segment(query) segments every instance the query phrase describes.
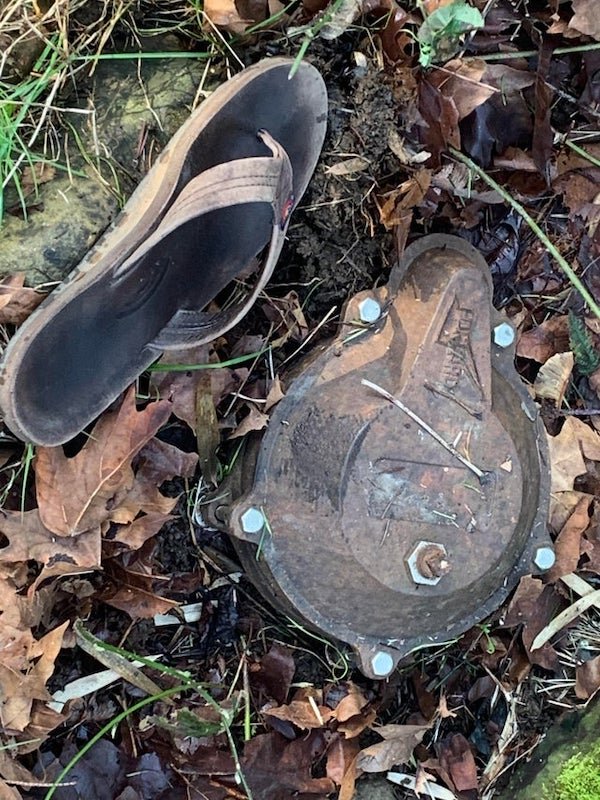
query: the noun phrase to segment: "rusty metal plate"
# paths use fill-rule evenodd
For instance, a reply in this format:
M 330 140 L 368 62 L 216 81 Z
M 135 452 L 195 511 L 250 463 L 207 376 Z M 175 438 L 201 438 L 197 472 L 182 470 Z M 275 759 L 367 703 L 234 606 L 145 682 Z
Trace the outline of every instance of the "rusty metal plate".
M 430 235 L 408 249 L 386 287 L 358 295 L 348 303 L 339 337 L 320 352 L 288 386 L 285 398 L 277 405 L 256 456 L 253 485 L 231 508 L 229 523 L 251 576 L 271 600 L 307 624 L 354 646 L 363 672 L 373 677 L 385 677 L 405 654 L 416 648 L 451 640 L 497 608 L 522 575 L 550 567 L 555 559 L 546 530 L 549 476 L 545 437 L 534 406 L 513 367 L 515 333 L 509 322 L 491 307 L 492 284 L 485 261 L 474 249 L 456 237 Z M 365 379 L 392 394 L 401 408 L 361 381 Z

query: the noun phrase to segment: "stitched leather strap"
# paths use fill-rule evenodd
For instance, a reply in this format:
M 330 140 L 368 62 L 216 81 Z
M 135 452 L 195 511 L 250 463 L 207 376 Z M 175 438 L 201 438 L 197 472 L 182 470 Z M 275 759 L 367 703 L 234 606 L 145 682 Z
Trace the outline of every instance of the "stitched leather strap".
M 163 239 L 188 222 L 210 212 L 231 206 L 259 202 L 269 203 L 273 210 L 272 233 L 269 249 L 261 267 L 255 287 L 245 300 L 226 310 L 213 314 L 197 309 L 179 309 L 149 346 L 159 351 L 185 349 L 214 339 L 231 328 L 247 313 L 270 278 L 282 247 L 293 202 L 293 178 L 290 160 L 284 148 L 265 131 L 260 131 L 258 135 L 271 151 L 272 156 L 233 160 L 210 168 L 188 182 L 167 212 L 156 229 L 113 273 L 113 285 L 118 285 L 141 258 Z

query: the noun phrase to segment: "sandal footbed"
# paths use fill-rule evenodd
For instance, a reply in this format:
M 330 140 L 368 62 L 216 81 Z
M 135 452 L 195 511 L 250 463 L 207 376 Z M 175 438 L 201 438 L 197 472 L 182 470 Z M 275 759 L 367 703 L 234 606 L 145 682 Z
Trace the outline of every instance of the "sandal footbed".
M 288 151 L 294 174 L 294 195 L 297 202 L 305 190 L 320 152 L 326 125 L 327 96 L 322 78 L 314 67 L 304 63 L 293 80 L 288 80 L 290 60 L 273 58 L 245 71 L 222 87 L 200 107 L 178 133 L 125 208 L 117 224 L 84 261 L 69 281 L 54 293 L 22 327 L 6 352 L 0 374 L 0 401 L 8 426 L 24 439 L 47 445 L 64 443 L 89 423 L 156 358 L 156 349 L 149 346 L 179 309 L 201 309 L 251 263 L 271 240 L 273 210 L 265 203 L 252 203 L 214 211 L 184 224 L 145 254 L 124 277 L 113 283 L 112 273 L 157 225 L 188 180 L 213 166 L 235 159 L 269 155 L 267 147 L 257 138 L 257 130 L 265 129 Z

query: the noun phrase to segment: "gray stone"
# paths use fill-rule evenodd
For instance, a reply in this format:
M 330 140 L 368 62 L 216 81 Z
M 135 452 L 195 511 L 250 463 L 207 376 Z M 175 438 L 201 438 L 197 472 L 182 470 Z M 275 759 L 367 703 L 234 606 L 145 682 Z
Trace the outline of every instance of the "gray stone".
M 57 170 L 55 177 L 39 187 L 27 220 L 7 213 L 0 227 L 0 277 L 18 271 L 25 272 L 27 285 L 33 285 L 62 280 L 78 263 L 114 218 L 145 172 L 149 164 L 139 162 L 140 142 L 145 135 L 156 141 L 152 153 L 153 158 L 188 116 L 205 66 L 203 62 L 185 59 L 159 59 L 142 62 L 140 67 L 136 61 L 109 61 L 99 64 L 94 76 L 91 94 L 95 115 L 68 113 L 64 114 L 75 131 L 68 134 L 69 162 L 75 175 Z M 89 108 L 87 102 L 81 101 L 82 108 Z
M 353 800 L 396 800 L 397 796 L 394 787 L 386 778 L 379 776 L 366 776 L 357 780 L 355 794 Z

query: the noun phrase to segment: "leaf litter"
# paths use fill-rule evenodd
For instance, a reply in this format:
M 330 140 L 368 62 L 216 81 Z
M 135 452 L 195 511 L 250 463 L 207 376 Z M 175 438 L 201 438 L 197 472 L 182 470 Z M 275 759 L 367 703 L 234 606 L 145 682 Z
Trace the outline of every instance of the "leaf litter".
M 472 2 L 303 2 L 297 8 L 216 0 L 204 6 L 201 36 L 235 35 L 236 52 L 263 55 L 273 40 L 280 52 L 296 53 L 300 44 L 326 74 L 336 109 L 321 171 L 312 185 L 290 231 L 280 289 L 276 285 L 255 311 L 248 327 L 206 348 L 165 359 L 147 382 L 152 400 L 139 402 L 134 388 L 73 448 L 38 448 L 31 470 L 10 454 L 2 467 L 6 492 L 0 519 L 0 716 L 7 747 L 0 759 L 0 791 L 5 797 L 40 796 L 109 715 L 166 685 L 166 674 L 152 673 L 147 684 L 119 661 L 120 682 L 54 709 L 51 695 L 91 672 L 75 641 L 76 619 L 85 619 L 96 637 L 145 657 L 163 651 L 173 663 L 198 675 L 226 714 L 235 708 L 235 735 L 242 754 L 237 764 L 220 717 L 211 721 L 200 693 L 185 700 L 206 736 L 189 736 L 190 720 L 163 700 L 119 725 L 117 739 L 100 738 L 67 776 L 81 797 L 180 797 L 190 789 L 210 798 L 241 798 L 240 766 L 255 799 L 332 796 L 350 800 L 362 773 L 392 770 L 391 781 L 435 797 L 491 798 L 496 777 L 530 748 L 552 715 L 552 701 L 571 708 L 593 696 L 600 686 L 600 612 L 596 611 L 600 557 L 599 489 L 600 327 L 518 213 L 448 152 L 453 146 L 485 169 L 530 212 L 577 271 L 594 300 L 600 301 L 598 172 L 596 47 L 600 34 L 592 0 L 537 4 L 530 18 L 519 4 Z M 192 493 L 219 482 L 235 460 L 239 441 L 269 425 L 269 411 L 286 391 L 285 361 L 334 329 L 322 312 L 385 273 L 393 244 L 399 256 L 408 241 L 426 231 L 455 231 L 485 252 L 494 275 L 496 298 L 518 328 L 518 367 L 541 405 L 551 452 L 556 563 L 544 578 L 523 577 L 507 607 L 442 651 L 415 653 L 390 681 L 376 684 L 346 670 L 344 658 L 271 612 L 239 579 L 239 567 L 217 534 L 194 525 Z M 29 288 L 15 275 L 0 285 L 0 321 L 6 337 L 37 307 L 47 287 Z M 153 626 L 153 616 L 167 611 L 180 621 L 174 634 Z M 200 610 L 196 622 L 186 623 L 179 608 L 193 600 Z M 53 12 L 39 9 L 31 25 L 57 25 Z M 36 190 L 24 170 L 23 181 L 33 216 Z M 178 36 L 188 36 L 189 21 L 172 18 Z M 67 797 L 67 786 L 55 788 L 56 798 Z

